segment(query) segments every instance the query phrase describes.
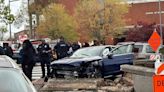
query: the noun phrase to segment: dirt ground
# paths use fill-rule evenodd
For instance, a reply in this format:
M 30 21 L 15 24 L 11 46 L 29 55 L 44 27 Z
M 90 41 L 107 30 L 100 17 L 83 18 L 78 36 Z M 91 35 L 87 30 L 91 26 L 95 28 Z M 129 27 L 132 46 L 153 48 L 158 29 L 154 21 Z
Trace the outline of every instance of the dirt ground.
M 132 75 L 130 74 L 124 74 L 123 76 L 119 75 L 119 76 L 112 77 L 107 79 L 50 79 L 46 82 L 44 82 L 44 79 L 41 79 L 33 81 L 34 86 L 35 86 L 38 91 L 39 92 L 134 92 L 133 82 L 132 79 Z

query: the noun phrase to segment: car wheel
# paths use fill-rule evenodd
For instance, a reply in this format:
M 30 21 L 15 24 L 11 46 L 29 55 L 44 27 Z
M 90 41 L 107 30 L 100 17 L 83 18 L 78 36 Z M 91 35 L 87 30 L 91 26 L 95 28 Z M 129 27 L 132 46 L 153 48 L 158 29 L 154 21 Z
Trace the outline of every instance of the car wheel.
M 57 78 L 58 76 L 55 70 L 53 68 L 51 73 L 52 77 L 53 78 Z
M 102 73 L 100 69 L 99 68 L 95 68 L 94 71 L 95 71 L 93 75 L 93 78 L 101 78 L 102 77 Z
M 51 77 L 54 78 L 55 78 L 55 70 L 53 68 L 51 72 Z
M 51 77 L 54 78 L 64 78 L 64 75 L 57 74 L 55 70 L 53 69 L 51 73 Z
M 90 73 L 88 73 L 88 78 L 102 78 L 102 73 L 100 68 L 94 67 L 93 71 Z

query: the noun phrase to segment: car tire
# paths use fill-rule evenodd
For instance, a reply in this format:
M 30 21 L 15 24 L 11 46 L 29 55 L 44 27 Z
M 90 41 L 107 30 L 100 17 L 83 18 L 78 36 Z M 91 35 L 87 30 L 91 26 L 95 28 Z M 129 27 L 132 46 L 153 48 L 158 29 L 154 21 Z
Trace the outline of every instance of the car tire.
M 95 67 L 94 69 L 94 73 L 93 71 L 92 73 L 88 75 L 88 78 L 102 78 L 102 73 L 100 68 Z
M 94 78 L 102 78 L 102 73 L 100 69 L 98 68 L 97 70 L 95 67 L 95 71 Z
M 51 72 L 51 77 L 54 78 L 55 78 L 55 72 L 53 68 Z
M 52 68 L 51 77 L 54 78 L 64 78 L 64 75 L 61 75 L 57 74 L 55 70 L 53 69 Z
M 51 74 L 52 78 L 57 78 L 58 76 L 56 73 L 56 72 L 53 68 Z

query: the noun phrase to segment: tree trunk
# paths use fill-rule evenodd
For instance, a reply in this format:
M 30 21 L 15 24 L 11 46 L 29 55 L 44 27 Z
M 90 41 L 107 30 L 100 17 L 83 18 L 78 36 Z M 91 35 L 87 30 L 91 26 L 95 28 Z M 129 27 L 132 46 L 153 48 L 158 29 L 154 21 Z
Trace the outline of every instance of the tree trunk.
M 29 29 L 30 33 L 29 31 L 30 38 L 33 38 L 32 33 L 32 13 L 30 13 L 29 9 L 30 11 L 29 7 L 30 5 L 29 4 L 29 0 L 28 1 L 28 9 L 29 19 L 30 31 Z
M 33 14 L 29 13 L 29 18 L 30 30 L 30 38 L 33 38 L 32 25 L 32 15 Z
M 37 12 L 36 14 L 36 18 L 37 26 L 38 26 L 40 21 L 40 17 L 38 16 L 40 16 Z

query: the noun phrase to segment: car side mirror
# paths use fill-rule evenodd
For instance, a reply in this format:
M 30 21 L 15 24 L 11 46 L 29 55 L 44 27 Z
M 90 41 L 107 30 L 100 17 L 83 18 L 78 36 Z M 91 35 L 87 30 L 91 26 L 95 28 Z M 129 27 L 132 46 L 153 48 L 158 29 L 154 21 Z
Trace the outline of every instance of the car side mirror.
M 110 53 L 107 55 L 108 59 L 112 59 L 113 58 L 113 54 L 111 53 Z

